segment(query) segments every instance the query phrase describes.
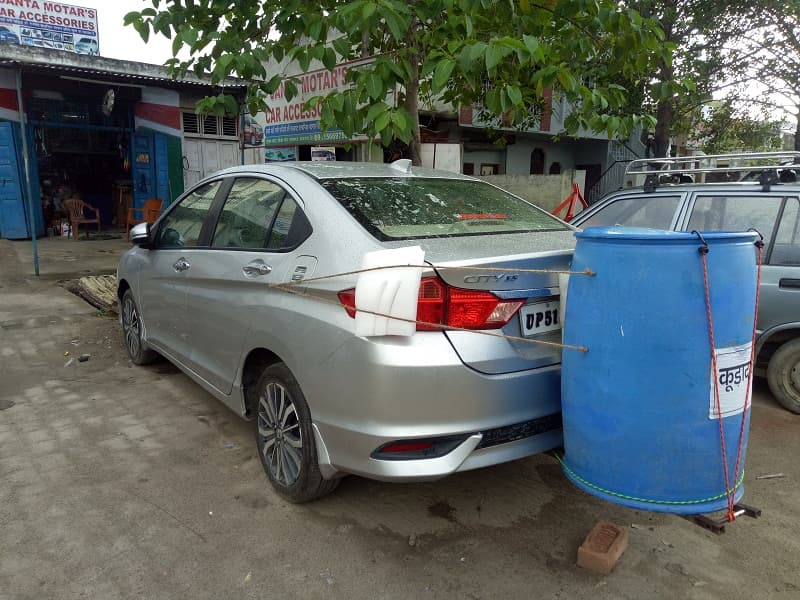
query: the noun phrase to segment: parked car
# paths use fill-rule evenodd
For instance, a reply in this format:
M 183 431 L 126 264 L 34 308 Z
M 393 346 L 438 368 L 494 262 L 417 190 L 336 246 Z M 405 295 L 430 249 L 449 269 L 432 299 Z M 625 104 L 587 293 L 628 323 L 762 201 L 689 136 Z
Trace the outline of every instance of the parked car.
M 262 144 L 264 136 L 264 132 L 263 128 L 252 116 L 246 115 L 244 118 L 244 139 L 249 145 L 254 146 Z
M 408 160 L 391 164 L 277 163 L 229 168 L 200 182 L 184 194 L 153 226 L 139 225 L 131 231 L 135 246 L 121 258 L 118 271 L 121 323 L 128 355 L 138 365 L 163 355 L 235 412 L 256 421 L 256 443 L 266 475 L 278 492 L 293 502 L 313 500 L 333 490 L 345 472 L 388 481 L 429 480 L 550 450 L 560 445 L 560 350 L 551 346 L 419 325 L 412 337 L 359 337 L 354 334 L 355 275 L 332 278 L 293 289 L 321 298 L 286 293 L 269 285 L 358 270 L 367 251 L 420 245 L 426 253 L 417 313 L 419 320 L 546 341 L 560 341 L 558 276 L 550 273 L 517 272 L 512 269 L 566 269 L 574 246 L 573 228 L 521 199 L 487 183 L 461 175 L 411 167 Z M 549 318 L 526 318 L 541 313 Z
M 0 25 L 0 43 L 7 42 L 19 44 L 20 42 L 19 37 L 12 31 L 6 27 Z
M 75 52 L 80 54 L 99 55 L 99 49 L 97 40 L 92 38 L 82 37 L 77 40 L 74 45 Z
M 744 230 L 755 228 L 763 235 L 766 246 L 764 250 L 757 332 L 757 375 L 766 376 L 770 388 L 778 402 L 791 411 L 800 414 L 800 185 L 785 182 L 787 178 L 773 168 L 770 172 L 770 183 L 765 185 L 752 175 L 740 182 L 724 183 L 657 185 L 629 189 L 612 193 L 577 216 L 571 223 L 580 228 L 613 224 L 673 230 Z M 750 173 L 767 171 L 750 167 Z M 785 158 L 787 153 L 780 153 L 775 159 Z M 793 160 L 800 153 L 788 153 Z

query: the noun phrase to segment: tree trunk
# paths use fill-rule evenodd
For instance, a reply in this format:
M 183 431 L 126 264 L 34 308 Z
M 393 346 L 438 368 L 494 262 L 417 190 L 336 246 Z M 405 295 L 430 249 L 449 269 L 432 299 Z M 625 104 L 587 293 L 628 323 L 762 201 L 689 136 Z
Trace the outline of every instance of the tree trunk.
M 796 116 L 797 120 L 797 123 L 794 136 L 794 151 L 800 151 L 800 107 L 798 107 L 798 111 Z
M 409 143 L 409 148 L 411 155 L 412 164 L 416 166 L 421 166 L 421 139 L 419 117 L 419 78 L 418 74 L 419 70 L 419 66 L 414 62 L 412 65 L 412 76 L 406 87 L 406 94 L 404 107 L 410 115 L 412 120 L 411 131 L 411 139 Z
M 412 164 L 416 166 L 421 166 L 421 139 L 419 119 L 420 51 L 416 37 L 418 24 L 417 17 L 414 15 L 406 36 L 406 43 L 408 51 L 408 59 L 410 67 L 409 77 L 405 87 L 405 99 L 403 105 L 411 117 L 411 138 L 408 145 L 411 156 Z M 409 2 L 410 6 L 415 3 Z
M 654 133 L 654 153 L 655 157 L 668 157 L 670 148 L 670 133 L 674 111 L 673 101 L 671 100 L 662 100 L 658 103 L 657 112 L 657 121 Z

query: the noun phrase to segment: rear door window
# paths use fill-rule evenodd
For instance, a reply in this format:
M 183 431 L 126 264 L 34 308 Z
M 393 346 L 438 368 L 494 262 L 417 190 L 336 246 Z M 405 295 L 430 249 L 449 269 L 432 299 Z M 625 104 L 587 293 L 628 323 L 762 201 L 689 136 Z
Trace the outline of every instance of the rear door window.
M 257 178 L 238 178 L 231 187 L 221 211 L 213 236 L 212 247 L 219 248 L 284 251 L 298 246 L 310 234 L 311 229 L 305 216 L 294 200 L 283 187 L 271 181 Z
M 675 215 L 681 201 L 681 196 L 643 195 L 645 196 L 625 197 L 614 200 L 600 209 L 585 220 L 580 222 L 580 228 L 620 225 L 630 227 L 641 227 L 666 230 L 672 229 Z
M 766 241 L 770 241 L 783 200 L 782 196 L 714 195 L 698 195 L 694 204 L 687 228 L 688 230 L 709 231 L 744 231 L 754 228 L 760 232 Z
M 321 185 L 366 229 L 379 240 L 411 239 L 542 231 L 566 231 L 570 228 L 546 212 L 523 200 L 491 185 L 478 181 L 437 178 L 375 178 L 322 179 Z
M 800 200 L 794 196 L 787 199 L 776 235 L 769 262 L 773 265 L 779 265 L 800 266 Z

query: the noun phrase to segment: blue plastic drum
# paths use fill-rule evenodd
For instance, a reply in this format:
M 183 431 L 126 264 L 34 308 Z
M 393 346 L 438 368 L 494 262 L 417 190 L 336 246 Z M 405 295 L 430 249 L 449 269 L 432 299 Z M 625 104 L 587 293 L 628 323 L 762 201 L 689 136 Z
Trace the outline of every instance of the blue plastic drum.
M 699 234 L 634 228 L 600 227 L 578 232 L 572 271 L 592 270 L 595 276 L 571 276 L 567 292 L 564 344 L 588 347 L 587 353 L 567 349 L 563 351 L 562 390 L 565 474 L 575 485 L 589 493 L 615 503 L 648 511 L 695 514 L 727 509 L 725 468 L 737 502 L 740 498 L 750 415 L 746 413 L 739 478 L 735 477 L 737 451 L 748 386 L 756 291 L 757 250 L 755 233 L 703 232 L 708 247 L 707 262 L 717 361 L 721 412 L 728 457 L 724 467 L 713 377 Z

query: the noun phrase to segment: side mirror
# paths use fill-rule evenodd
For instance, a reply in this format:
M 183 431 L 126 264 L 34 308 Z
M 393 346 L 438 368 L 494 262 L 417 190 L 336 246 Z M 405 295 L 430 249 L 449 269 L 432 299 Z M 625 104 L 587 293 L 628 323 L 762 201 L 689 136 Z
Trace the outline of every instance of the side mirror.
M 152 244 L 151 231 L 151 224 L 148 222 L 135 225 L 130 232 L 130 239 L 133 244 L 143 248 L 150 248 Z

